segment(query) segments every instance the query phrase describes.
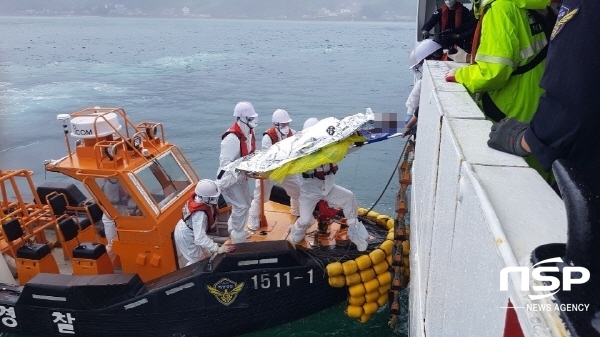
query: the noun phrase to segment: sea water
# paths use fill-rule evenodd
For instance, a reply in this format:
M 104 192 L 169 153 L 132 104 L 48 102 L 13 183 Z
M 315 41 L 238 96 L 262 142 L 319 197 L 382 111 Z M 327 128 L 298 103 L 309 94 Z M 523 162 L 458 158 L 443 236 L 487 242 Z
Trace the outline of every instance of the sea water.
M 251 101 L 259 115 L 259 133 L 271 126 L 271 113 L 278 108 L 286 109 L 293 120 L 292 128 L 300 130 L 306 118 L 342 117 L 372 108 L 374 112 L 396 113 L 399 120 L 405 119 L 405 100 L 412 86 L 413 75 L 409 68 L 408 54 L 414 45 L 414 24 L 391 22 L 344 22 L 276 21 L 72 17 L 0 17 L 0 169 L 28 169 L 34 171 L 34 182 L 70 180 L 58 174 L 43 172 L 44 159 L 57 159 L 66 155 L 65 138 L 56 115 L 94 106 L 124 108 L 134 122 L 153 121 L 163 123 L 167 139 L 180 147 L 201 177 L 214 179 L 217 171 L 221 135 L 233 122 L 233 108 L 238 101 Z M 335 181 L 354 192 L 361 207 L 371 207 L 384 190 L 404 145 L 403 138 L 396 138 L 367 146 L 343 159 Z M 389 310 L 381 310 L 365 325 L 345 316 L 343 303 L 307 318 L 247 336 L 290 337 L 321 336 L 372 336 L 405 335 L 406 305 L 405 297 L 399 327 L 394 333 L 387 327 Z M 396 175 L 374 209 L 383 214 L 394 215 L 398 179 Z

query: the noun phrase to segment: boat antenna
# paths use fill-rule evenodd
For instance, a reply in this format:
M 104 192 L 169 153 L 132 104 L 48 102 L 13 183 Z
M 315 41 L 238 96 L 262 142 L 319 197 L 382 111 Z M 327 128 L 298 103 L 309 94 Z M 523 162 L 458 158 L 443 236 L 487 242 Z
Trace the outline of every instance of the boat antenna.
M 62 122 L 63 131 L 64 133 L 67 146 L 68 156 L 71 162 L 71 164 L 73 163 L 72 158 L 68 134 L 69 132 L 67 124 L 67 121 L 71 119 L 69 114 L 59 114 L 56 119 Z

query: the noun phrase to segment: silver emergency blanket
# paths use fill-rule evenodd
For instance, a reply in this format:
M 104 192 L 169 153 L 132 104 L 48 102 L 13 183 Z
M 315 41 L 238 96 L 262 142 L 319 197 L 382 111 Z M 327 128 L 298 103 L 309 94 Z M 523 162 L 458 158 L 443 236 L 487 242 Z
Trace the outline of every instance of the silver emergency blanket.
M 366 113 L 358 113 L 339 120 L 333 117 L 329 117 L 321 120 L 314 125 L 304 130 L 297 132 L 295 136 L 290 137 L 277 143 L 265 150 L 261 150 L 257 151 L 253 154 L 240 158 L 225 167 L 225 171 L 231 172 L 238 171 L 253 172 L 258 174 L 274 170 L 291 161 L 311 154 L 333 143 L 347 138 L 358 131 L 365 130 L 369 130 L 374 128 L 374 114 L 370 108 L 366 108 Z

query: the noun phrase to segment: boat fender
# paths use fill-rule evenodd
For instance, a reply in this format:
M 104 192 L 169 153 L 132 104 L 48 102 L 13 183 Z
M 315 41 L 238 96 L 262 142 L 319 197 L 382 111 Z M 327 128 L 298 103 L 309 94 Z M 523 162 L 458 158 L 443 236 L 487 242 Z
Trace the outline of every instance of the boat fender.
M 391 283 L 391 274 L 390 272 L 386 272 L 376 276 L 380 284 L 382 285 Z
M 388 232 L 387 237 L 386 235 L 386 240 L 394 240 L 395 236 L 395 234 L 392 228 L 392 231 Z
M 373 268 L 376 274 L 378 275 L 388 271 L 389 267 L 388 263 L 384 259 L 383 261 L 373 266 Z
M 358 216 L 363 216 L 367 214 L 368 210 L 364 208 L 358 208 L 357 212 Z
M 387 292 L 384 294 L 383 294 L 378 298 L 377 303 L 380 307 L 385 305 L 388 301 L 389 296 L 388 296 Z
M 355 260 L 349 260 L 342 263 L 343 270 L 343 274 L 347 276 L 356 273 L 358 270 L 358 266 Z
M 380 216 L 379 212 L 372 211 L 368 212 L 367 215 L 366 215 L 368 219 L 374 222 L 376 222 L 378 216 Z
M 386 261 L 388 264 L 388 265 L 392 266 L 393 259 L 391 254 L 386 257 Z
M 384 284 L 386 285 L 382 285 L 378 288 L 378 292 L 381 294 L 379 295 L 386 295 L 387 297 L 387 294 L 390 289 L 390 284 Z
M 367 268 L 369 269 L 362 270 L 360 273 L 360 277 L 362 282 L 364 283 L 369 281 L 375 278 L 376 275 L 374 270 L 371 268 Z
M 365 298 L 367 303 L 376 303 L 376 302 L 380 295 L 377 289 L 376 291 L 366 293 L 365 296 Z
M 383 215 L 379 215 L 376 219 L 376 223 L 382 227 L 387 227 L 387 223 L 389 219 L 390 221 L 390 216 L 381 214 Z
M 364 283 L 364 286 L 367 293 L 376 292 L 378 292 L 380 286 L 379 282 L 377 278 L 374 278 L 369 281 Z
M 371 315 L 369 315 L 363 314 L 359 319 L 360 323 L 366 323 L 371 317 Z
M 408 240 L 406 240 L 402 242 L 402 252 L 404 256 L 407 256 L 409 254 L 410 248 L 410 244 Z
M 356 318 L 360 318 L 363 314 L 363 308 L 364 307 L 360 306 L 349 305 L 347 308 L 347 314 L 349 317 Z
M 366 292 L 363 284 L 362 283 L 358 283 L 358 284 L 351 286 L 348 289 L 350 296 L 355 297 L 363 296 Z
M 391 218 L 387 221 L 385 228 L 386 227 L 388 229 L 393 229 L 395 224 L 395 220 Z
M 342 275 L 344 271 L 341 263 L 339 262 L 331 262 L 333 263 L 329 263 L 326 267 L 326 270 L 329 277 L 332 277 Z
M 378 308 L 379 307 L 377 302 L 375 301 L 371 302 L 368 302 L 363 305 L 363 309 L 364 315 L 366 315 L 370 316 L 376 312 Z M 379 297 L 378 295 L 377 299 Z
M 385 253 L 386 257 L 392 254 L 393 246 L 394 244 L 392 240 L 385 240 L 380 246 L 379 248 L 382 249 Z
M 346 281 L 346 285 L 351 286 L 358 284 L 361 282 L 361 278 L 359 273 L 356 273 L 346 276 L 345 281 Z
M 370 260 L 371 258 L 372 265 L 375 265 L 380 263 L 384 261 L 386 257 L 386 255 L 384 251 L 380 249 L 376 249 L 369 253 Z
M 339 288 L 344 287 L 346 283 L 345 278 L 344 276 L 340 275 L 337 276 L 329 277 L 329 285 L 335 288 Z
M 362 255 L 358 257 L 355 260 L 359 270 L 364 270 L 370 267 L 371 265 L 371 260 L 368 255 Z
M 348 305 L 362 306 L 366 301 L 365 297 L 363 296 L 356 297 L 352 296 L 351 295 L 348 299 Z

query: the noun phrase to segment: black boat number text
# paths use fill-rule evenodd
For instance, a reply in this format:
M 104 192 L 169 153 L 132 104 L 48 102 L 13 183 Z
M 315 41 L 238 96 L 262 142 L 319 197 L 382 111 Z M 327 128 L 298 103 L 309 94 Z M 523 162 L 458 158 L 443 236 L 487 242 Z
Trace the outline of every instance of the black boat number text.
M 254 276 L 250 278 L 253 282 L 254 286 L 254 289 L 258 289 L 259 287 L 263 289 L 269 289 L 273 285 L 277 288 L 284 287 L 288 287 L 291 285 L 292 277 L 290 276 L 290 272 L 282 273 L 277 273 L 273 275 L 267 273 L 267 274 L 254 275 Z M 307 272 L 307 276 L 309 280 L 309 283 L 313 283 L 313 271 L 312 269 Z M 299 276 L 294 276 L 293 279 L 302 279 L 305 277 Z

